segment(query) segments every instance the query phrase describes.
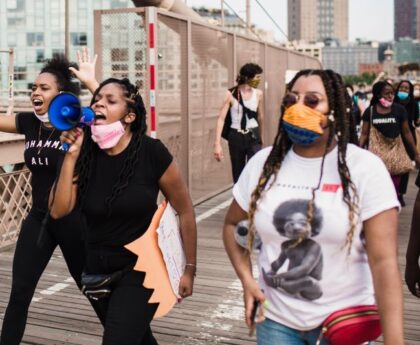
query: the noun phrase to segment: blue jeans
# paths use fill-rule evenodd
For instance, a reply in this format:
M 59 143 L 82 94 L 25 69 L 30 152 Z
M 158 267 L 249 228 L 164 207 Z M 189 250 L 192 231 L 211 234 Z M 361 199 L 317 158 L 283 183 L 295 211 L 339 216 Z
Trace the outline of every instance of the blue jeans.
M 293 329 L 267 318 L 261 323 L 256 326 L 257 344 L 260 345 L 315 345 L 319 336 L 321 331 L 321 327 L 316 328 L 308 331 L 301 331 Z M 320 343 L 322 345 L 327 345 L 330 343 L 323 337 Z M 372 343 L 368 343 L 367 345 L 374 344 Z
M 256 328 L 257 342 L 258 345 L 315 345 L 321 331 L 321 327 L 316 328 L 308 331 L 301 331 L 290 328 L 274 321 L 266 318 L 263 323 L 257 324 Z M 321 345 L 327 345 L 329 344 L 326 340 L 322 338 Z

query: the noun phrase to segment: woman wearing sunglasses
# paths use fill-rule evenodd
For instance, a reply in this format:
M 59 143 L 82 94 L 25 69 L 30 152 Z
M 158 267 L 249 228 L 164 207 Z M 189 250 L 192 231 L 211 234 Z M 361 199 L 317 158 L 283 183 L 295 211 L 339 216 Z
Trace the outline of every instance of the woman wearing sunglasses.
M 247 164 L 233 190 L 234 199 L 226 216 L 224 228 L 224 243 L 233 265 L 243 285 L 247 326 L 253 327 L 253 306 L 260 301 L 266 319 L 257 324 L 257 341 L 259 345 L 315 344 L 321 333 L 323 321 L 332 313 L 352 306 L 373 305 L 377 301 L 386 345 L 403 344 L 402 303 L 402 291 L 398 266 L 396 238 L 399 204 L 389 174 L 380 159 L 371 153 L 357 147 L 351 111 L 351 101 L 340 76 L 331 70 L 303 70 L 298 73 L 288 86 L 288 92 L 284 100 L 277 134 L 272 147 L 261 150 Z M 236 244 L 233 234 L 236 224 L 247 217 L 250 225 L 249 249 L 256 231 L 261 238 L 262 245 L 258 258 L 259 283 L 252 276 L 250 253 Z M 328 340 L 321 338 L 319 344 L 328 344 Z
M 373 85 L 372 92 L 373 96 L 371 100 L 370 107 L 363 113 L 363 123 L 360 144 L 361 148 L 368 147 L 372 151 L 377 152 L 381 159 L 383 159 L 387 166 L 402 205 L 405 206 L 400 194 L 401 171 L 403 163 L 402 158 L 406 150 L 411 160 L 415 161 L 418 166 L 420 163 L 420 158 L 412 135 L 409 126 L 407 113 L 403 106 L 394 102 L 394 89 L 390 83 L 383 81 L 379 81 Z M 386 148 L 391 146 L 391 144 L 401 146 L 400 154 L 391 155 Z M 409 161 L 407 170 L 411 168 Z M 402 142 L 403 141 L 405 145 L 405 150 Z M 383 154 L 378 152 L 383 150 Z

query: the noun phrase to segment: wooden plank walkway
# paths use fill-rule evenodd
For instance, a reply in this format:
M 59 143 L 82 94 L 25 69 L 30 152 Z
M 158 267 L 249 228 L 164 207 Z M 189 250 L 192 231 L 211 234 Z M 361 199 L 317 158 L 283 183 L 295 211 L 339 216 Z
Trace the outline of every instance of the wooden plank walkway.
M 198 275 L 196 279 L 194 295 L 172 310 L 169 315 L 152 323 L 152 327 L 155 335 L 161 345 L 178 344 L 190 345 L 235 344 L 255 344 L 255 338 L 249 337 L 243 321 L 243 314 L 241 285 L 235 274 L 225 253 L 221 239 L 222 223 L 231 194 L 229 190 L 196 207 L 199 233 L 198 248 Z M 101 343 L 102 329 L 88 303 L 78 290 L 70 278 L 60 252 L 57 249 L 40 282 L 36 291 L 34 300 L 31 305 L 25 334 L 22 344 L 43 345 L 96 345 Z M 405 332 L 407 345 L 420 345 L 420 300 L 413 297 L 404 286 L 405 308 Z M 2 321 L 10 290 L 13 248 L 0 252 L 0 324 Z M 417 190 L 413 183 L 415 176 L 411 176 L 408 196 L 406 198 L 407 204 L 400 216 L 399 255 L 402 273 L 414 197 Z

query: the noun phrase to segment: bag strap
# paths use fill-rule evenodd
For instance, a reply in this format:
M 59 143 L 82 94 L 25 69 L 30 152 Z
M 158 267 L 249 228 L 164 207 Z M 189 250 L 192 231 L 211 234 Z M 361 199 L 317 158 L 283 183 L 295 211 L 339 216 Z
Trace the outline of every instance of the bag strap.
M 314 345 L 320 345 L 323 338 L 323 330 L 322 327 L 319 335 L 316 341 L 316 344 Z
M 239 102 L 241 105 L 243 109 L 243 114 L 247 114 L 248 118 L 251 119 L 253 118 L 257 120 L 257 112 L 252 110 L 251 110 L 244 105 L 243 100 L 241 96 L 239 96 Z

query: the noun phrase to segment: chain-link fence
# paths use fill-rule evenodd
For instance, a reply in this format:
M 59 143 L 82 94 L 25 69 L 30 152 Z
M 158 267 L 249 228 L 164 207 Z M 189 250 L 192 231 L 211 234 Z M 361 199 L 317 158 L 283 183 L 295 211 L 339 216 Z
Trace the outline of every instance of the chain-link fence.
M 234 85 L 237 72 L 242 65 L 248 62 L 258 63 L 264 70 L 262 85 L 265 105 L 265 143 L 269 145 L 276 134 L 279 117 L 280 102 L 284 92 L 286 70 L 298 70 L 304 68 L 320 68 L 320 63 L 316 59 L 208 25 L 192 21 L 181 16 L 151 8 L 147 9 L 137 8 L 95 11 L 95 51 L 98 55 L 97 74 L 99 80 L 111 77 L 122 78 L 126 77 L 139 88 L 148 110 L 148 125 L 156 123 L 157 137 L 166 145 L 177 160 L 195 203 L 212 196 L 232 185 L 231 170 L 227 142 L 222 142 L 226 158 L 221 162 L 216 162 L 213 157 L 213 147 L 216 123 L 226 89 Z M 26 170 L 7 173 L 3 169 L 0 173 L 0 248 L 15 241 L 22 221 L 30 207 L 30 173 Z M 2 87 L 0 97 L 8 97 L 8 84 L 4 82 L 8 75 L 2 72 L 0 79 Z M 0 65 L 6 63 L 2 58 Z M 0 71 L 8 70 L 3 66 Z
M 147 9 L 132 9 L 97 11 L 95 17 L 96 52 L 102 59 L 100 74 L 103 79 L 116 75 L 118 69 L 124 66 L 123 76 L 127 76 L 141 87 L 141 92 L 150 109 L 150 84 L 156 84 L 156 109 L 157 137 L 164 142 L 177 159 L 190 190 L 194 203 L 207 198 L 231 185 L 231 171 L 227 143 L 222 143 L 226 158 L 220 164 L 213 159 L 213 147 L 216 123 L 226 89 L 233 86 L 237 72 L 242 65 L 249 62 L 257 63 L 264 68 L 262 87 L 265 94 L 265 143 L 270 144 L 276 134 L 279 117 L 280 102 L 284 92 L 286 70 L 297 70 L 310 67 L 319 68 L 320 64 L 318 60 L 292 51 L 232 33 L 223 29 L 189 20 L 181 16 L 153 8 Z M 155 34 L 151 33 L 150 25 L 156 23 Z M 150 76 L 152 64 L 157 79 Z M 149 124 L 151 115 L 149 110 Z

